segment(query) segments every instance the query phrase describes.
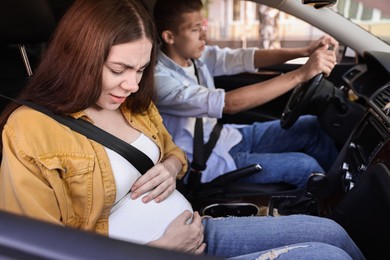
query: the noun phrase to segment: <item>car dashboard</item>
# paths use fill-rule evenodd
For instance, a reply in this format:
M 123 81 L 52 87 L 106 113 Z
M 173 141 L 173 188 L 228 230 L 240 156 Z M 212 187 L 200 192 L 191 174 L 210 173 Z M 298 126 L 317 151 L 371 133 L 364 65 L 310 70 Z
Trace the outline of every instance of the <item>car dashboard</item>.
M 348 89 L 364 102 L 367 109 L 365 114 L 352 133 L 346 145 L 347 146 L 344 160 L 339 167 L 343 173 L 343 182 L 346 191 L 352 189 L 362 173 L 363 175 L 369 166 L 378 162 L 382 162 L 390 167 L 390 158 L 381 152 L 381 151 L 390 149 L 390 54 L 378 52 L 366 52 L 364 58 L 366 63 L 357 65 L 352 68 L 344 74 L 343 79 Z
M 390 214 L 390 113 L 390 53 L 368 52 L 365 55 L 365 63 L 354 66 L 344 74 L 343 79 L 346 88 L 362 102 L 366 108 L 364 115 L 356 125 L 342 149 L 333 169 L 342 185 L 343 198 L 331 212 L 330 217 L 343 226 L 369 259 L 375 259 L 379 256 L 377 248 L 385 247 L 390 239 L 390 226 L 389 222 Z M 390 253 L 386 256 L 390 258 Z

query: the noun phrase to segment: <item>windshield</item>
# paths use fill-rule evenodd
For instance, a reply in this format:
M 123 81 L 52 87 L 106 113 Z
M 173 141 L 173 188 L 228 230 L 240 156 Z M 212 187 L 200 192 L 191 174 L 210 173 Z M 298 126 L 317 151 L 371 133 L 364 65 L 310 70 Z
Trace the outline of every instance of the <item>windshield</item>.
M 336 5 L 333 8 L 342 15 L 365 29 L 374 35 L 390 44 L 390 4 L 388 0 L 338 0 Z
M 203 0 L 205 7 L 205 12 L 204 16 L 207 23 L 207 38 L 209 44 L 216 44 L 222 47 L 251 47 L 268 48 L 291 47 L 305 46 L 309 42 L 318 39 L 324 32 L 304 21 L 288 14 L 264 5 L 259 4 L 254 1 L 230 0 L 232 1 L 220 0 Z M 390 7 L 389 0 L 338 0 L 336 4 L 330 8 L 347 18 L 352 22 L 357 24 L 384 41 L 390 44 Z

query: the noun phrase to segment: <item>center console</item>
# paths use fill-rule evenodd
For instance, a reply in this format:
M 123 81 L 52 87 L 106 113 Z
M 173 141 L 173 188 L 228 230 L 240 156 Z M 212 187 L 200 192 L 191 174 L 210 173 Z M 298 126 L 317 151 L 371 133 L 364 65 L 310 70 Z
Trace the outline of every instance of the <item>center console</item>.
M 337 175 L 341 180 L 344 195 L 340 202 L 337 204 L 330 214 L 330 218 L 339 223 L 346 230 L 368 259 L 376 259 L 380 257 L 390 258 L 390 252 L 385 257 L 380 254 L 385 253 L 379 248 L 386 248 L 390 239 L 390 126 L 390 118 L 387 112 L 387 107 L 390 100 L 390 83 L 371 97 L 367 102 L 369 108 L 364 116 L 353 131 L 342 152 L 338 159 L 339 162 L 337 171 Z
M 345 192 L 351 190 L 354 186 L 365 173 L 368 167 L 378 161 L 388 163 L 387 156 L 378 158 L 382 150 L 387 150 L 389 146 L 390 135 L 389 131 L 390 123 L 382 118 L 371 108 L 364 117 L 363 119 L 355 130 L 350 141 L 341 167 L 341 171 L 343 172 L 343 185 L 345 188 Z

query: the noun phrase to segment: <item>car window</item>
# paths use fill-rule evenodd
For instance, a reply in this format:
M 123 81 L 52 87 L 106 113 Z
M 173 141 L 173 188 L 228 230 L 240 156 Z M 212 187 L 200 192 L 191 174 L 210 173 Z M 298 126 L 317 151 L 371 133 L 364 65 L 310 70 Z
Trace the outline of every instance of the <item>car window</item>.
M 206 8 L 205 15 L 207 20 L 208 30 L 208 44 L 216 44 L 222 47 L 253 47 L 266 48 L 295 47 L 306 46 L 310 41 L 318 39 L 324 32 L 304 21 L 296 17 L 273 8 L 250 1 L 232 0 L 234 1 L 214 0 L 204 0 Z M 352 21 L 385 41 L 390 42 L 390 5 L 383 4 L 384 0 L 338 0 L 337 4 L 331 7 L 335 11 L 348 18 Z M 339 63 L 341 60 L 341 56 L 346 55 L 353 58 L 355 54 L 353 50 L 341 45 L 340 48 Z M 303 63 L 308 59 L 304 58 L 298 60 L 290 61 L 294 63 Z
M 210 43 L 216 43 L 221 46 L 238 47 L 259 47 L 266 48 L 287 47 L 305 46 L 307 42 L 318 38 L 323 32 L 307 23 L 293 16 L 270 7 L 249 1 L 234 0 L 232 1 L 214 0 L 208 1 L 206 14 L 208 25 L 208 39 Z
M 244 47 L 275 48 L 286 47 L 297 47 L 306 46 L 310 41 L 315 40 L 324 34 L 322 31 L 302 20 L 274 8 L 248 1 L 235 0 L 231 1 L 214 0 L 212 1 L 205 1 L 207 11 L 204 13 L 207 18 L 207 38 L 209 44 L 216 44 L 222 47 L 229 47 L 233 48 Z M 304 63 L 308 58 L 301 58 L 289 62 L 293 63 Z
M 334 9 L 345 17 L 349 18 L 352 21 L 365 29 L 376 36 L 389 43 L 390 43 L 390 6 L 388 1 L 378 0 L 338 0 L 336 5 Z

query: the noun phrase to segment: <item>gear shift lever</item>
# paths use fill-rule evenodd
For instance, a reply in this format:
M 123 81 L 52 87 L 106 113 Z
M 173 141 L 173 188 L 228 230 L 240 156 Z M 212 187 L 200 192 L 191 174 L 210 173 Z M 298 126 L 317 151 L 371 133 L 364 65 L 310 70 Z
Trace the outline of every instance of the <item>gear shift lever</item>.
M 326 175 L 322 173 L 312 173 L 309 177 L 307 183 L 306 190 L 303 191 L 302 194 L 292 198 L 290 197 L 282 198 L 284 197 L 279 197 L 280 202 L 277 206 L 278 212 L 283 215 L 300 214 L 319 215 L 319 209 L 317 201 L 318 194 L 321 189 L 327 181 Z
M 312 173 L 309 177 L 307 184 L 306 191 L 306 195 L 313 198 L 317 196 L 321 188 L 324 187 L 325 183 L 327 182 L 327 178 L 325 174 L 321 173 Z

